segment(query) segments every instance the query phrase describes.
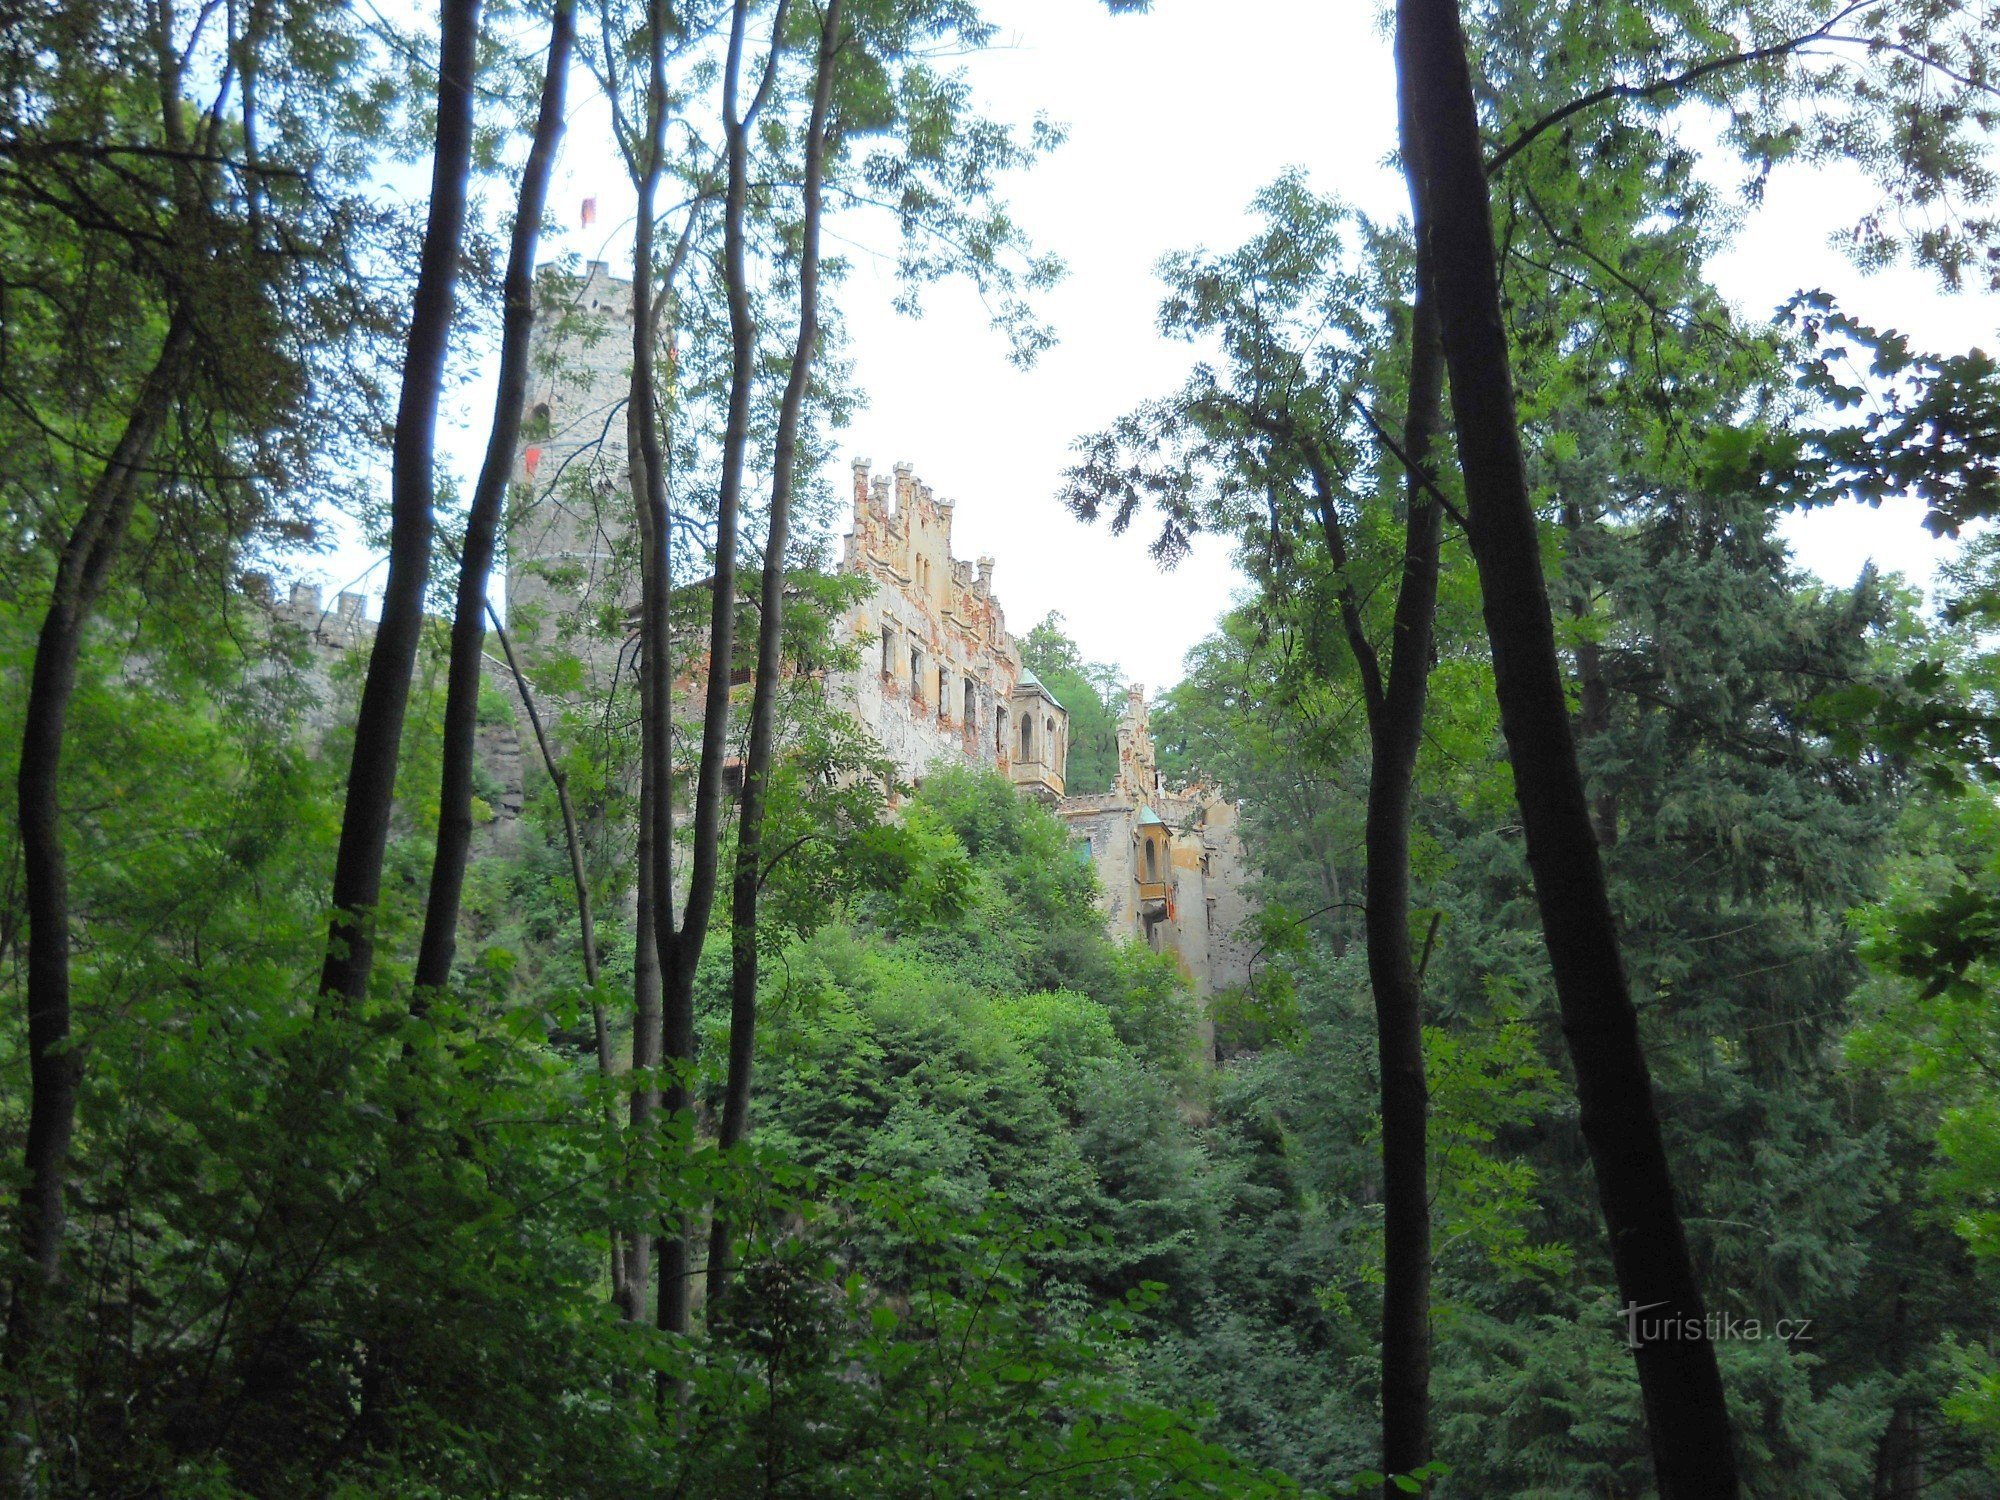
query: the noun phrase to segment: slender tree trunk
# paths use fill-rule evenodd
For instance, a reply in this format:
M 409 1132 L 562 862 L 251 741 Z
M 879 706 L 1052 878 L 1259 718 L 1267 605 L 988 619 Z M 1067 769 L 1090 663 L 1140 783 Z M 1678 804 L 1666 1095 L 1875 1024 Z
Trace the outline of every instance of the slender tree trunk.
M 541 760 L 557 792 L 567 852 L 577 902 L 581 953 L 588 985 L 594 989 L 599 985 L 601 963 L 595 929 L 594 912 L 579 824 L 565 774 L 555 754 L 539 712 L 533 690 L 520 665 L 508 633 L 487 604 L 488 617 L 529 721 Z M 609 1076 L 614 1066 L 602 1005 L 593 1000 L 594 1040 L 600 1072 Z
M 65 1187 L 82 1065 L 71 1039 L 69 896 L 60 809 L 61 762 L 84 633 L 129 524 L 148 458 L 192 367 L 193 333 L 186 316 L 175 314 L 118 442 L 61 551 L 36 650 L 23 722 L 17 791 L 28 924 L 26 992 L 29 1054 L 29 1116 L 25 1148 L 26 1183 L 18 1206 L 17 1235 L 24 1266 L 13 1285 L 3 1367 L 15 1386 L 0 1474 L 19 1489 L 32 1440 L 32 1367 L 43 1352 L 49 1297 L 58 1285 L 65 1224 Z
M 590 1005 L 595 1053 L 600 1079 L 609 1079 L 616 1073 L 606 1014 L 599 991 L 601 969 L 587 869 L 579 824 L 564 771 L 553 749 L 535 701 L 534 692 L 520 665 L 509 635 L 488 602 L 484 607 L 526 714 L 542 761 L 556 791 L 577 905 L 581 953 L 587 984 L 592 992 Z M 610 1271 L 614 1302 L 624 1306 L 624 1266 L 622 1238 L 614 1224 L 611 1231 Z M 616 1132 L 616 1112 L 607 1100 L 606 1125 L 610 1132 Z
M 662 975 L 665 1066 L 676 1070 L 665 1105 L 678 1116 L 689 1106 L 681 1073 L 693 1062 L 693 986 L 716 896 L 723 810 L 723 771 L 729 732 L 730 667 L 734 653 L 737 593 L 736 558 L 742 487 L 754 380 L 755 326 L 750 301 L 745 220 L 748 200 L 749 131 L 765 91 L 746 109 L 741 98 L 742 63 L 749 21 L 749 0 L 734 0 L 722 82 L 725 131 L 724 267 L 731 341 L 731 371 L 716 508 L 707 676 L 688 859 L 686 900 L 676 925 L 670 883 L 662 890 L 655 917 Z M 662 1262 L 660 1325 L 673 1332 L 685 1332 L 690 1312 L 691 1271 L 684 1231 Z M 656 885 L 671 881 L 670 839 L 655 839 Z M 780 0 L 773 18 L 773 75 L 787 4 Z
M 1427 1148 L 1428 1099 L 1422 1043 L 1421 981 L 1412 959 L 1410 925 L 1410 829 L 1413 782 L 1423 726 L 1433 642 L 1441 533 L 1441 510 L 1426 488 L 1425 467 L 1440 415 L 1442 368 L 1437 322 L 1429 297 L 1420 290 L 1413 310 L 1409 405 L 1405 427 L 1404 459 L 1410 465 L 1403 574 L 1394 610 L 1392 654 L 1385 688 L 1371 715 L 1371 762 L 1365 825 L 1366 883 L 1364 920 L 1367 959 L 1377 1018 L 1384 1181 L 1385 1246 L 1382 1339 L 1383 1472 L 1408 1476 L 1431 1458 L 1429 1405 L 1431 1236 Z
M 1893 1404 L 1888 1423 L 1877 1446 L 1875 1471 L 1871 1491 L 1871 1500 L 1919 1500 L 1926 1486 L 1922 1460 L 1922 1434 L 1918 1410 L 1914 1403 L 1904 1400 Z
M 1476 110 L 1456 0 L 1399 0 L 1396 47 L 1403 98 L 1403 151 L 1414 178 L 1423 257 L 1436 301 L 1499 702 L 1541 915 L 1578 1091 L 1582 1132 L 1591 1155 L 1620 1292 L 1630 1306 L 1687 1336 L 1640 1339 L 1636 1359 L 1662 1500 L 1719 1500 L 1739 1492 L 1723 1389 L 1674 1195 L 1655 1103 L 1571 731 L 1518 425 Z
M 662 971 L 652 925 L 661 900 L 655 888 L 653 805 L 656 794 L 650 775 L 642 764 L 637 852 L 637 888 L 635 904 L 634 1017 L 631 1060 L 634 1069 L 657 1069 L 660 1057 Z M 629 1134 L 635 1159 L 631 1179 L 634 1189 L 642 1195 L 653 1184 L 651 1135 L 661 1096 L 656 1081 L 643 1078 L 634 1086 L 629 1107 Z M 622 1305 L 627 1318 L 636 1321 L 644 1319 L 646 1291 L 650 1283 L 654 1235 L 648 1215 L 627 1230 Z M 650 715 L 653 695 L 649 685 L 641 681 L 641 723 Z
M 468 512 L 451 641 L 443 735 L 438 829 L 428 901 L 415 973 L 414 1004 L 449 983 L 472 829 L 473 782 L 479 697 L 484 661 L 487 590 L 504 499 L 515 462 L 529 373 L 537 241 L 556 153 L 563 132 L 566 84 L 575 28 L 574 0 L 561 0 L 555 11 L 536 127 L 523 173 L 503 289 L 503 313 L 498 386 L 489 439 Z
M 333 913 L 319 991 L 354 1004 L 364 998 L 372 966 L 373 934 L 397 777 L 401 736 L 421 633 L 433 527 L 434 439 L 446 350 L 453 317 L 470 167 L 479 0 L 446 0 L 442 7 L 436 139 L 429 211 L 407 340 L 391 464 L 392 513 L 388 580 L 358 714 L 332 892 Z
M 726 1087 L 719 1131 L 719 1148 L 727 1153 L 746 1137 L 755 1047 L 758 972 L 757 929 L 758 898 L 765 872 L 762 845 L 768 778 L 774 750 L 777 699 L 782 673 L 782 631 L 786 555 L 798 433 L 817 341 L 823 172 L 843 0 L 828 0 L 822 19 L 813 103 L 805 143 L 802 237 L 799 273 L 799 321 L 774 449 L 771 501 L 760 588 L 760 611 L 750 729 L 740 810 L 731 909 L 731 1010 Z M 729 1269 L 729 1226 L 719 1204 L 711 1226 L 707 1290 L 712 1303 L 723 1293 Z
M 1906 1397 L 1894 1401 L 1876 1450 L 1871 1500 L 1918 1500 L 1925 1486 L 1922 1457 L 1922 1431 L 1919 1408 Z M 1893 1301 L 1886 1362 L 1891 1377 L 1902 1377 L 1906 1361 L 1907 1303 L 1900 1283 Z
M 671 686 L 665 623 L 669 591 L 664 456 L 658 433 L 654 368 L 658 318 L 654 296 L 654 251 L 658 186 L 664 166 L 666 21 L 665 6 L 656 0 L 648 9 L 648 77 L 645 137 L 640 158 L 632 295 L 633 357 L 627 407 L 628 475 L 641 551 L 640 689 L 641 770 L 638 925 L 653 939 L 653 954 L 639 985 L 633 1044 L 633 1066 L 643 1075 L 632 1095 L 630 1119 L 634 1148 L 640 1155 L 640 1185 L 654 1184 L 655 1127 L 661 1104 L 663 968 L 657 937 L 658 913 L 671 910 L 670 859 L 672 834 L 670 742 Z M 635 1322 L 645 1317 L 653 1235 L 649 1221 L 633 1227 L 626 1277 L 626 1315 Z
M 1604 675 L 1602 647 L 1589 634 L 1592 604 L 1588 580 L 1580 576 L 1573 580 L 1568 606 L 1579 627 L 1575 649 L 1578 688 L 1577 739 L 1582 746 L 1611 727 L 1610 689 Z M 1591 800 L 1592 816 L 1600 847 L 1608 852 L 1616 845 L 1618 834 L 1618 798 L 1615 791 L 1603 789 Z M 1570 499 L 1562 506 L 1562 524 L 1570 539 L 1565 564 L 1582 572 L 1587 533 L 1582 508 Z

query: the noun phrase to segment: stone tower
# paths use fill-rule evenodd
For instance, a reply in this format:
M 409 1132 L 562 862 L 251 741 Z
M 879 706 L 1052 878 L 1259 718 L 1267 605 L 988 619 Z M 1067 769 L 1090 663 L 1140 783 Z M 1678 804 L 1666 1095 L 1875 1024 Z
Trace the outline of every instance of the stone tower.
M 626 421 L 631 365 L 631 284 L 612 276 L 602 262 L 590 262 L 581 283 L 549 277 L 540 286 L 521 450 L 505 536 L 508 616 L 524 636 L 550 643 L 569 633 L 578 637 L 564 645 L 594 663 L 607 650 L 597 636 L 636 605 L 639 581 L 626 542 L 631 530 Z

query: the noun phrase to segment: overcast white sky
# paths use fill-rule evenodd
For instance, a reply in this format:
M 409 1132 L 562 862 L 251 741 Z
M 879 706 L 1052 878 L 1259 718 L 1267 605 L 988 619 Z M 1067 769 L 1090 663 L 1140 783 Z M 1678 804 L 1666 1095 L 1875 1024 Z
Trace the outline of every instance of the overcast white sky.
M 1235 582 L 1219 547 L 1207 546 L 1165 578 L 1152 565 L 1138 531 L 1121 540 L 1077 524 L 1052 498 L 1073 437 L 1178 384 L 1191 355 L 1154 332 L 1155 262 L 1170 249 L 1233 247 L 1247 230 L 1244 208 L 1255 189 L 1289 165 L 1379 216 L 1403 211 L 1402 183 L 1385 165 L 1393 144 L 1393 71 L 1371 4 L 1296 0 L 1162 0 L 1153 14 L 1110 18 L 1095 0 L 996 0 L 999 46 L 966 62 L 976 89 L 998 117 L 1025 120 L 1038 109 L 1070 125 L 1069 143 L 1014 185 L 1018 221 L 1070 264 L 1070 277 L 1044 304 L 1062 340 L 1031 372 L 1014 370 L 969 291 L 934 288 L 921 321 L 892 312 L 890 268 L 864 244 L 842 242 L 857 267 L 843 296 L 867 407 L 842 443 L 842 459 L 907 460 L 938 493 L 956 500 L 956 553 L 996 557 L 996 589 L 1017 632 L 1057 609 L 1089 658 L 1112 661 L 1154 690 L 1179 678 L 1183 653 L 1211 629 Z M 1903 328 L 1934 349 L 1993 345 L 2000 308 L 1990 296 L 1945 297 L 1916 273 L 1861 278 L 1825 243 L 1830 230 L 1859 216 L 1864 188 L 1840 174 L 1781 175 L 1738 246 L 1715 270 L 1724 292 L 1747 311 L 1767 312 L 1800 286 L 1826 286 L 1862 317 Z M 1788 527 L 1803 561 L 1831 581 L 1849 582 L 1867 559 L 1926 579 L 1937 551 L 1909 507 L 1801 517 Z M 570 228 L 546 249 L 598 255 L 631 199 L 587 103 L 571 129 L 551 213 Z M 442 455 L 470 480 L 491 396 L 469 387 L 451 405 L 469 418 Z M 602 211 L 588 238 L 576 227 L 579 201 L 596 195 Z M 346 551 L 326 561 L 329 584 L 359 571 Z

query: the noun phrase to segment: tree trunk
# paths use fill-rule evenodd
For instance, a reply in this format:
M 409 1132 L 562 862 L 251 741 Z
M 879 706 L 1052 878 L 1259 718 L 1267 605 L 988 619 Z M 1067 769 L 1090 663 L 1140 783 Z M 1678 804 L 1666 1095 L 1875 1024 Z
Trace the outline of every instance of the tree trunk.
M 388 579 L 358 715 L 332 891 L 333 912 L 319 992 L 355 1004 L 365 996 L 372 965 L 373 937 L 400 754 L 401 736 L 421 633 L 433 527 L 434 438 L 464 228 L 473 125 L 473 84 L 479 0 L 446 0 L 442 7 L 436 138 L 429 211 L 407 339 L 391 466 L 392 512 Z
M 715 522 L 707 675 L 687 871 L 688 891 L 677 925 L 674 918 L 669 869 L 670 838 L 655 838 L 656 884 L 663 885 L 655 919 L 662 974 L 665 1065 L 676 1070 L 665 1104 L 677 1116 L 689 1103 L 681 1072 L 693 1062 L 693 987 L 716 895 L 723 809 L 723 773 L 728 744 L 731 666 L 735 639 L 737 538 L 753 388 L 756 333 L 749 291 L 745 218 L 748 200 L 749 133 L 763 91 L 747 110 L 741 107 L 740 83 L 749 16 L 748 0 L 734 0 L 723 77 L 723 115 L 725 127 L 724 266 L 731 344 L 731 370 Z M 691 1280 L 684 1235 L 677 1240 L 672 1265 L 663 1258 L 660 1324 L 674 1333 L 687 1330 Z M 773 20 L 773 69 L 787 6 L 780 0 Z
M 24 1264 L 13 1285 L 3 1366 L 14 1387 L 1 1474 L 19 1487 L 32 1440 L 32 1367 L 41 1355 L 47 1327 L 46 1303 L 59 1282 L 68 1160 L 82 1070 L 71 1036 L 69 897 L 60 810 L 60 775 L 67 723 L 85 630 L 116 553 L 124 540 L 149 456 L 192 367 L 193 335 L 190 321 L 176 313 L 116 446 L 62 549 L 35 654 L 23 723 L 17 790 L 28 925 L 27 1006 L 30 1099 L 24 1163 L 27 1179 L 18 1208 L 17 1237 Z
M 1639 1338 L 1636 1359 L 1662 1500 L 1716 1500 L 1739 1493 L 1723 1389 L 1682 1227 L 1569 721 L 1516 413 L 1484 166 L 1467 54 L 1455 0 L 1399 0 L 1396 45 L 1403 100 L 1403 150 L 1414 180 L 1423 259 L 1437 307 L 1499 703 L 1541 916 L 1578 1091 L 1582 1132 L 1590 1151 L 1621 1296 L 1650 1322 L 1685 1336 Z
M 652 927 L 661 900 L 654 887 L 652 806 L 655 794 L 649 772 L 642 768 L 637 849 L 637 888 L 635 905 L 634 1016 L 631 1063 L 635 1070 L 657 1068 L 660 1056 L 662 969 Z M 644 1319 L 654 1237 L 649 1219 L 643 1217 L 627 1231 L 621 1305 L 627 1317 L 635 1322 Z M 651 1135 L 660 1097 L 656 1081 L 644 1078 L 634 1086 L 629 1107 L 629 1136 L 635 1159 L 631 1180 L 636 1191 L 643 1194 L 651 1183 Z M 651 712 L 652 692 L 642 680 L 641 697 L 642 724 Z
M 671 674 L 667 657 L 666 618 L 670 590 L 664 460 L 656 422 L 654 360 L 657 326 L 653 274 L 657 189 L 664 168 L 666 14 L 662 3 L 648 8 L 648 80 L 644 143 L 640 158 L 632 292 L 633 356 L 627 407 L 627 459 L 636 530 L 641 546 L 640 695 L 641 770 L 638 921 L 642 949 L 652 939 L 651 963 L 635 971 L 637 1010 L 633 1039 L 633 1068 L 643 1075 L 631 1095 L 630 1119 L 634 1148 L 640 1155 L 639 1185 L 654 1184 L 655 1126 L 661 1105 L 662 1019 L 666 952 L 655 935 L 661 912 L 671 912 Z M 645 1318 L 653 1234 L 650 1219 L 633 1227 L 626 1277 L 625 1314 L 635 1322 Z
M 1607 731 L 1611 723 L 1610 689 L 1604 674 L 1602 647 L 1588 634 L 1593 610 L 1588 578 L 1578 576 L 1570 591 L 1569 608 L 1579 627 L 1575 650 L 1578 689 L 1577 738 L 1581 746 Z M 1591 802 L 1593 822 L 1601 849 L 1608 851 L 1615 847 L 1618 836 L 1618 797 L 1614 790 L 1600 789 Z M 1562 524 L 1570 539 L 1565 564 L 1582 572 L 1583 552 L 1588 534 L 1581 506 L 1567 499 L 1562 506 Z
M 537 240 L 555 155 L 563 131 L 567 71 L 575 31 L 574 0 L 560 0 L 553 17 L 547 65 L 531 148 L 524 168 L 505 277 L 498 385 L 489 439 L 468 512 L 451 641 L 443 735 L 438 829 L 427 907 L 415 973 L 414 1005 L 449 983 L 471 834 L 478 703 L 484 659 L 487 589 L 504 500 L 514 465 L 529 374 Z
M 1367 959 L 1377 1019 L 1384 1184 L 1385 1243 L 1382 1342 L 1383 1472 L 1408 1476 L 1431 1458 L 1429 1405 L 1431 1232 L 1427 1152 L 1428 1099 L 1422 1043 L 1421 981 L 1412 960 L 1410 926 L 1410 829 L 1413 782 L 1423 726 L 1433 642 L 1441 531 L 1441 509 L 1427 492 L 1425 466 L 1441 409 L 1442 360 L 1436 318 L 1428 295 L 1420 288 L 1413 311 L 1409 401 L 1403 454 L 1409 467 L 1404 569 L 1394 611 L 1392 653 L 1385 689 L 1371 711 L 1371 760 L 1365 827 L 1366 886 L 1364 920 Z
M 799 322 L 774 446 L 771 501 L 760 588 L 760 612 L 749 740 L 746 752 L 731 906 L 731 1010 L 726 1088 L 717 1144 L 726 1154 L 746 1136 L 755 1046 L 758 972 L 757 931 L 758 898 L 765 873 L 762 844 L 768 777 L 773 755 L 778 691 L 781 679 L 785 564 L 798 433 L 818 335 L 818 294 L 823 172 L 843 0 L 829 0 L 822 19 L 814 97 L 805 142 L 802 237 L 799 271 Z M 707 1292 L 713 1304 L 724 1290 L 729 1268 L 729 1226 L 719 1204 L 711 1225 Z

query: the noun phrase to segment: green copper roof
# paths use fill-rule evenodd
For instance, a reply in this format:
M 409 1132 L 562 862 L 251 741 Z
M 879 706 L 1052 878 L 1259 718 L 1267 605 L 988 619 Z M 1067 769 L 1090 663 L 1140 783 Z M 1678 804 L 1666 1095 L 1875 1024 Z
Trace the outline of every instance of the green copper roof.
M 1147 805 L 1142 804 L 1137 821 L 1139 826 L 1164 826 L 1164 821 Z
M 1024 666 L 1017 682 L 1017 687 L 1037 689 L 1057 707 L 1062 708 L 1060 701 L 1039 679 L 1032 670 Z

